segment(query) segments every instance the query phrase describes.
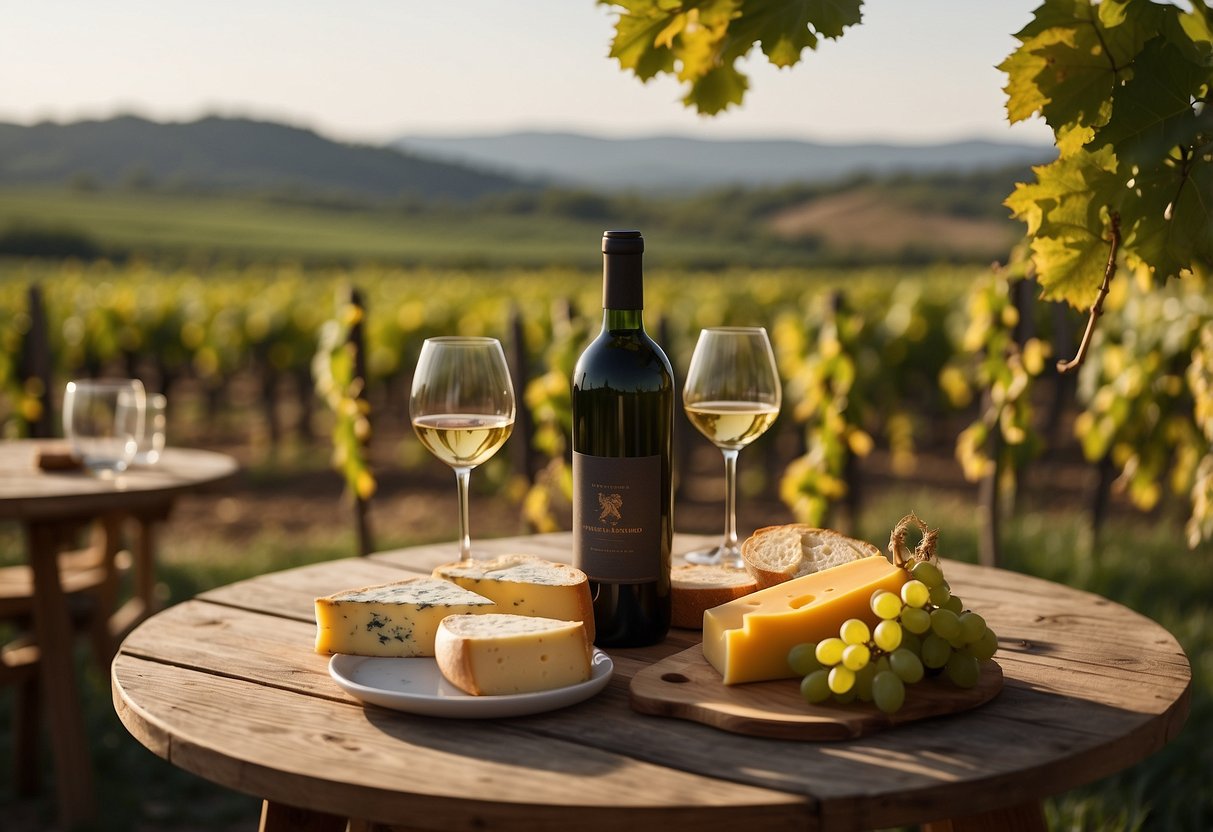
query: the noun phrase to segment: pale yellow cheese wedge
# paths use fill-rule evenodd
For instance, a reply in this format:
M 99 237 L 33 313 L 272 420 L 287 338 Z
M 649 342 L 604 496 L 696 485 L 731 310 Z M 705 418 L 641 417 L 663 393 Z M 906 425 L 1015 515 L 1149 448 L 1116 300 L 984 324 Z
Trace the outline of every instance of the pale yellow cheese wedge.
M 726 685 L 795 676 L 786 663 L 788 652 L 794 645 L 839 635 L 838 628 L 847 618 L 859 618 L 874 626 L 878 620 L 869 607 L 870 597 L 877 588 L 897 592 L 908 577 L 906 571 L 893 565 L 880 555 L 846 563 L 760 590 L 704 612 L 703 651 L 706 658 L 721 674 Z
M 526 693 L 555 689 L 588 680 L 591 675 L 591 646 L 582 621 L 567 621 L 508 614 L 450 615 L 440 623 L 435 641 L 436 661 L 445 678 L 461 690 L 474 695 L 492 695 Z
M 338 653 L 384 657 L 433 656 L 435 635 L 442 619 L 453 614 L 489 612 L 497 608 L 493 601 L 448 582 L 433 578 L 419 577 L 393 583 L 345 591 L 314 600 L 317 625 L 316 652 L 324 654 Z
M 493 559 L 444 564 L 434 569 L 433 576 L 451 581 L 469 590 L 492 600 L 499 606 L 497 612 L 557 619 L 582 621 L 592 642 L 595 634 L 592 604 L 587 575 L 573 566 L 549 561 L 528 554 L 508 554 Z

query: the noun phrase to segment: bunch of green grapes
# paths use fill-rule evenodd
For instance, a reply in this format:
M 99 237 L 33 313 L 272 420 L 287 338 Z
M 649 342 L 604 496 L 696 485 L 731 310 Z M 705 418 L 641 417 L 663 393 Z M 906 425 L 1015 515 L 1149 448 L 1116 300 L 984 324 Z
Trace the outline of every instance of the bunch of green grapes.
M 870 601 L 870 607 L 879 622 L 873 628 L 857 617 L 843 621 L 837 637 L 797 645 L 789 652 L 788 663 L 793 672 L 802 677 L 801 694 L 812 705 L 831 698 L 844 704 L 857 700 L 871 702 L 888 715 L 899 711 L 905 701 L 906 685 L 917 683 L 925 676 L 943 674 L 959 688 L 973 688 L 979 683 L 981 663 L 991 659 L 997 648 L 997 638 L 981 616 L 965 608 L 959 597 L 953 595 L 937 563 L 923 560 L 907 565 L 910 577 L 898 593 L 877 589 Z

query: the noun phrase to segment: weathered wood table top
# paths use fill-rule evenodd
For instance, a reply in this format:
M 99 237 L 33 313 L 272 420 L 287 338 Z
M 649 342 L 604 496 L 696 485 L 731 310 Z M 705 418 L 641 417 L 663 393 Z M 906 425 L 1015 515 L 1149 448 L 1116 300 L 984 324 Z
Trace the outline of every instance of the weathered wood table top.
M 314 565 L 251 579 L 206 593 L 153 616 L 127 638 L 111 670 L 115 708 L 136 739 L 175 765 L 226 786 L 267 799 L 265 818 L 286 817 L 312 828 L 344 828 L 344 817 L 411 829 L 596 830 L 858 829 L 952 819 L 937 828 L 988 828 L 997 817 L 1009 829 L 1020 806 L 1030 807 L 1022 827 L 1039 827 L 1039 799 L 1124 769 L 1162 747 L 1179 732 L 1189 708 L 1190 666 L 1176 640 L 1159 625 L 1104 598 L 1031 577 L 954 562 L 945 564 L 950 584 L 997 631 L 1006 683 L 998 698 L 976 710 L 895 728 L 856 740 L 822 743 L 764 739 L 727 733 L 694 722 L 639 715 L 628 706 L 628 682 L 639 669 L 698 642 L 698 632 L 675 629 L 665 643 L 651 648 L 611 651 L 616 673 L 604 693 L 576 706 L 530 717 L 484 721 L 429 718 L 362 706 L 328 677 L 328 657 L 314 654 L 313 599 L 318 595 L 421 573 L 456 557 L 454 544 L 439 544 Z M 560 534 L 477 542 L 477 555 L 524 551 L 568 562 L 572 536 Z M 674 552 L 686 551 L 711 539 L 678 535 Z
M 96 808 L 92 772 L 72 657 L 72 625 L 57 563 L 63 528 L 71 523 L 105 518 L 107 523 L 124 513 L 163 517 L 181 493 L 224 480 L 237 472 L 237 462 L 227 455 L 201 450 L 167 447 L 156 466 L 133 467 L 115 479 L 101 479 L 82 470 L 44 471 L 36 464 L 40 448 L 68 451 L 66 443 L 40 440 L 0 441 L 0 519 L 20 521 L 26 536 L 26 556 L 33 573 L 32 617 L 39 650 L 40 691 L 47 715 L 52 755 L 54 759 L 60 819 L 66 827 L 93 818 Z M 153 587 L 150 540 L 142 541 L 135 553 L 138 607 L 148 610 Z

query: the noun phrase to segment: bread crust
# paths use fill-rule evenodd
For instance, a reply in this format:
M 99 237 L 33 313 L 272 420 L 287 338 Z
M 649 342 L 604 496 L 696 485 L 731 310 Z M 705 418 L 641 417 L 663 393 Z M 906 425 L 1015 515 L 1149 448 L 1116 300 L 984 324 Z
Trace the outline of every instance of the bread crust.
M 834 530 L 817 528 L 806 524 L 787 524 L 760 528 L 742 543 L 741 552 L 747 570 L 755 579 L 759 588 L 765 588 L 836 565 L 865 557 L 881 556 L 880 550 L 868 542 L 848 537 Z M 826 548 L 830 554 L 822 556 L 816 552 L 806 551 L 806 545 Z M 770 550 L 774 546 L 782 546 L 782 560 Z M 799 553 L 791 548 L 795 542 L 799 544 Z
M 702 629 L 704 611 L 755 591 L 759 587 L 751 574 L 743 570 L 719 566 L 710 566 L 691 564 L 679 564 L 671 570 L 671 626 L 698 630 Z

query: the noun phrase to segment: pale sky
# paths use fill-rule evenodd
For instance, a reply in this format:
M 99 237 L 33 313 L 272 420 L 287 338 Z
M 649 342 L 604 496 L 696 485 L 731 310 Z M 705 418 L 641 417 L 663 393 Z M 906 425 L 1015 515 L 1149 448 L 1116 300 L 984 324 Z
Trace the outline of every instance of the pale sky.
M 1039 0 L 867 0 L 863 23 L 806 56 L 794 70 L 774 70 L 760 53 L 749 61 L 751 88 L 743 107 L 708 120 L 682 107 L 677 82 L 665 80 L 642 84 L 607 57 L 614 12 L 589 0 L 87 0 L 0 0 L 0 121 L 70 120 L 131 112 L 158 119 L 183 120 L 214 112 L 285 121 L 346 141 L 381 142 L 405 133 L 486 133 L 520 129 L 570 130 L 615 137 L 674 133 L 703 138 L 760 137 L 917 142 L 976 137 L 1046 143 L 1052 136 L 1040 120 L 1010 129 L 1005 120 L 1002 74 L 993 69 L 1016 45 L 1011 34 L 1026 24 Z

